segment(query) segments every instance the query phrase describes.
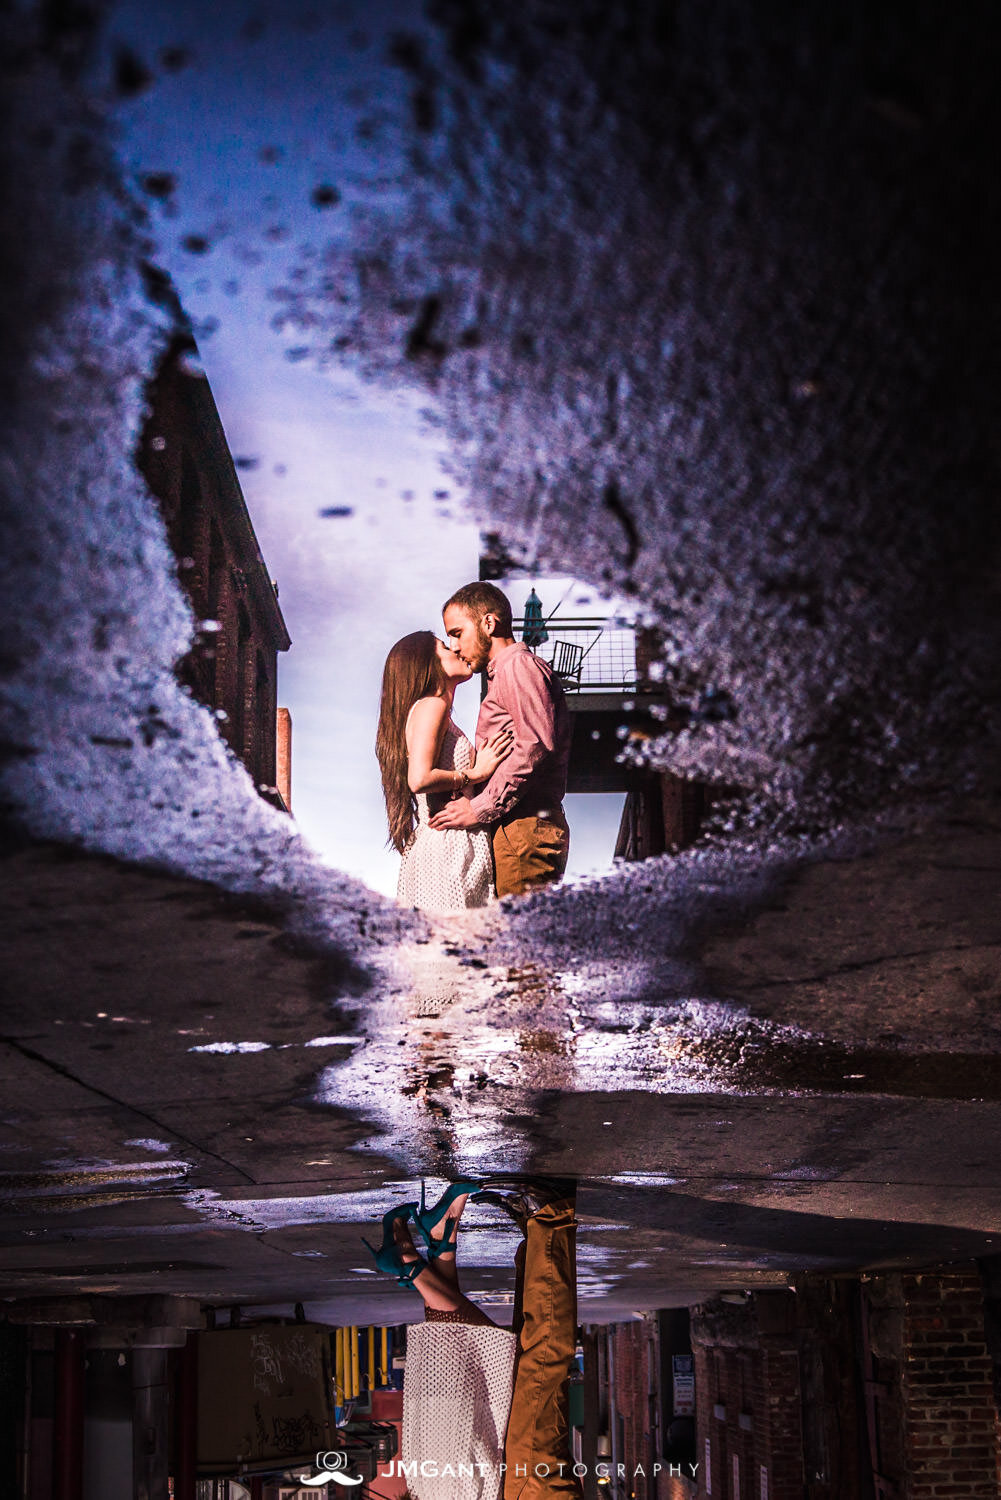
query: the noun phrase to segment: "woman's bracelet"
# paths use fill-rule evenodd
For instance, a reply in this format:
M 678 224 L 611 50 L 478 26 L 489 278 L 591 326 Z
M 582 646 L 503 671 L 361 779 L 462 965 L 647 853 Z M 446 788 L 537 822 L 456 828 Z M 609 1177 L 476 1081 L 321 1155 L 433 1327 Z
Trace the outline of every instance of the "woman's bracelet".
M 460 769 L 452 772 L 458 779 L 455 784 L 455 791 L 466 788 L 470 782 L 470 777 L 468 771 L 464 769 Z

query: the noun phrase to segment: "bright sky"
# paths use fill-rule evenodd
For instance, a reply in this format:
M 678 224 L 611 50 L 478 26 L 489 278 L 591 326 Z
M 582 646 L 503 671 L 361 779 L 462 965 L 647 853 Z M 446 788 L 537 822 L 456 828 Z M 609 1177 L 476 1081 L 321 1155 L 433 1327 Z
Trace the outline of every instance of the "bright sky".
M 359 146 L 350 115 L 338 115 L 338 87 L 350 94 L 378 59 L 337 56 L 310 35 L 290 27 L 252 43 L 241 39 L 229 22 L 241 7 L 199 8 L 127 0 L 115 13 L 111 29 L 152 67 L 165 45 L 190 47 L 192 60 L 119 109 L 121 159 L 131 182 L 152 171 L 176 175 L 175 209 L 151 208 L 159 262 L 171 273 L 186 309 L 200 331 L 203 360 L 233 454 L 254 464 L 241 467 L 241 482 L 294 644 L 280 663 L 280 699 L 293 713 L 293 810 L 307 837 L 326 859 L 386 893 L 394 891 L 398 857 L 385 849 L 385 817 L 374 747 L 382 663 L 392 642 L 416 628 L 441 629 L 440 606 L 454 588 L 478 575 L 478 529 L 467 517 L 464 498 L 442 468 L 442 440 L 421 417 L 427 394 L 386 392 L 286 355 L 296 336 L 274 332 L 272 289 L 283 281 L 293 246 L 322 242 L 332 223 L 309 203 L 317 182 L 335 182 L 346 198 L 364 196 L 374 171 L 385 181 L 402 168 L 390 127 L 378 148 Z M 623 798 L 570 797 L 571 875 L 609 868 Z M 456 717 L 469 732 L 479 701 L 475 681 L 459 691 Z M 570 580 L 534 580 L 549 610 Z M 182 245 L 188 234 L 208 235 L 210 251 L 195 256 Z M 516 614 L 530 585 L 518 581 L 509 589 Z M 348 516 L 323 519 L 321 510 L 349 507 Z M 379 62 L 380 85 L 393 75 Z

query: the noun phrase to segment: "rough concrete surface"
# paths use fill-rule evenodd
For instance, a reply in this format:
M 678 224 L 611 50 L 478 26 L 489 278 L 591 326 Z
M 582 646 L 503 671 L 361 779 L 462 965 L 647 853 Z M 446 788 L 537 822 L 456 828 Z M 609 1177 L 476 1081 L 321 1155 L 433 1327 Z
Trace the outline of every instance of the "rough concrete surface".
M 310 854 L 293 823 L 265 805 L 173 671 L 193 632 L 157 508 L 133 462 L 147 379 L 172 328 L 142 267 L 182 225 L 209 256 L 213 226 L 192 224 L 186 186 L 151 220 L 116 161 L 109 98 L 154 85 L 174 7 L 161 8 L 148 73 L 122 68 L 88 8 L 16 7 L 1 18 L 9 58 L 5 202 L 2 390 L 4 807 L 25 840 L 2 861 L 6 901 L 0 1290 L 7 1298 L 168 1291 L 210 1301 L 295 1299 L 396 1320 L 402 1301 L 373 1281 L 356 1235 L 425 1171 L 570 1170 L 580 1179 L 582 1304 L 609 1315 L 824 1268 L 964 1259 L 996 1248 L 998 1209 L 998 731 L 998 25 L 995 5 L 696 4 L 353 5 L 315 26 L 281 20 L 256 58 L 340 58 L 337 106 L 345 147 L 345 213 L 313 217 L 302 246 L 268 264 L 269 294 L 300 356 L 423 393 L 477 514 L 527 560 L 627 596 L 661 638 L 659 666 L 682 727 L 637 751 L 654 765 L 743 790 L 708 846 L 431 934 Z M 510 1290 L 511 1235 L 488 1214 L 471 1215 L 469 1275 L 500 1299 Z M 197 48 L 213 99 L 242 78 L 255 33 L 219 8 L 227 46 Z M 273 210 L 232 230 L 241 254 L 306 203 L 314 181 L 276 171 Z M 247 140 L 249 154 L 294 152 L 299 73 L 293 65 L 287 140 Z
M 520 1086 L 476 1054 L 477 1011 L 497 979 L 492 969 L 465 968 L 466 991 L 380 1035 L 389 1011 L 406 1018 L 409 997 L 376 972 L 368 991 L 345 995 L 339 962 L 288 940 L 278 917 L 205 886 L 52 847 L 21 848 L 4 859 L 3 1175 L 0 1286 L 8 1298 L 171 1292 L 212 1302 L 309 1303 L 341 1316 L 399 1319 L 406 1304 L 369 1273 L 362 1245 L 387 1203 L 414 1196 L 421 1171 L 527 1170 L 574 1173 L 580 1180 L 581 1299 L 598 1314 L 693 1300 L 715 1287 L 783 1283 L 799 1270 L 924 1262 L 989 1253 L 999 1241 L 1001 1086 L 995 1014 L 959 976 L 987 974 L 997 903 L 997 826 L 986 808 L 847 862 L 814 865 L 789 882 L 782 901 L 702 945 L 720 1002 L 809 1026 L 779 1070 L 767 1051 L 746 1061 L 710 1028 L 687 1038 L 704 1065 L 695 1080 L 626 1047 L 610 1078 L 573 1062 L 588 1037 L 580 1022 L 563 1048 L 556 1041 L 561 992 L 505 971 L 504 1030 L 496 1053 L 529 1060 Z M 511 1236 L 493 1211 L 471 1209 L 462 1257 L 477 1288 L 501 1308 L 511 1285 Z M 916 882 L 921 888 L 921 948 L 903 917 Z M 351 1089 L 352 1060 L 362 1059 L 368 1101 Z M 192 1051 L 243 1042 L 260 1051 Z M 925 997 L 934 996 L 935 1031 L 928 1029 Z M 602 1040 L 614 1058 L 614 1026 Z

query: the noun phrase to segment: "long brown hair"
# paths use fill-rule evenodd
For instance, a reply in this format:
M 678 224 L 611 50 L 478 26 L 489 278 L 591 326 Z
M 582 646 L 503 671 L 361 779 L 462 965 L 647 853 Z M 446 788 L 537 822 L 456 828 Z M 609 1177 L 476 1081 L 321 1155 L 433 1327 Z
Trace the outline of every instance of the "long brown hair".
M 402 854 L 413 837 L 416 815 L 416 800 L 408 784 L 408 753 L 406 743 L 406 722 L 411 708 L 419 699 L 444 693 L 447 686 L 444 671 L 438 656 L 436 637 L 431 630 L 412 632 L 391 647 L 384 666 L 379 721 L 376 740 L 376 754 L 380 765 L 389 826 L 389 842 Z

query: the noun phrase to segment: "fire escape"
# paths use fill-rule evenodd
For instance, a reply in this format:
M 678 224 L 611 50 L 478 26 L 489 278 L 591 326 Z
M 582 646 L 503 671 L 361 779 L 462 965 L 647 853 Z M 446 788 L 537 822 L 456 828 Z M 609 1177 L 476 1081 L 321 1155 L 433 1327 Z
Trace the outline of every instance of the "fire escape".
M 523 615 L 514 621 L 514 634 L 552 666 L 565 691 L 573 727 L 568 786 L 569 793 L 625 792 L 626 798 L 615 848 L 616 857 L 635 861 L 688 847 L 697 835 L 705 804 L 705 790 L 700 783 L 686 781 L 670 773 L 619 762 L 629 743 L 661 736 L 672 727 L 672 698 L 651 670 L 659 655 L 656 633 L 599 617 L 546 617 L 533 589 Z

